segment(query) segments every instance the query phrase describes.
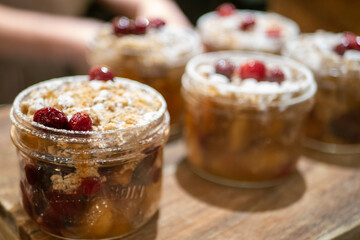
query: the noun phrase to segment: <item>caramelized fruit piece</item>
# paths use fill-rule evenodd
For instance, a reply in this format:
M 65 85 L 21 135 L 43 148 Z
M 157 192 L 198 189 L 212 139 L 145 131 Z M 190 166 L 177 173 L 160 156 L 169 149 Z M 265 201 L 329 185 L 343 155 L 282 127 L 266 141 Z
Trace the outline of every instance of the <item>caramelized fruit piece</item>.
M 26 190 L 25 184 L 22 182 L 20 182 L 20 186 L 22 197 L 22 202 L 24 210 L 25 210 L 30 217 L 33 217 L 32 205 L 30 201 L 29 197 Z
M 48 205 L 48 202 L 41 188 L 33 187 L 32 188 L 31 193 L 29 197 L 32 204 L 34 210 L 37 215 L 41 215 L 44 211 Z
M 58 212 L 54 210 L 50 205 L 48 208 L 46 208 L 39 223 L 41 227 L 45 229 L 46 231 L 60 235 L 61 235 L 60 230 L 62 224 L 61 217 Z
M 222 59 L 218 61 L 215 66 L 215 72 L 219 74 L 221 74 L 225 76 L 230 79 L 234 71 L 235 67 L 230 61 L 225 59 Z
M 72 118 L 70 119 L 69 124 L 69 130 L 80 131 L 91 131 L 92 129 L 92 121 L 90 117 L 87 113 L 83 112 L 79 112 L 79 113 L 74 114 Z
M 296 162 L 292 161 L 290 161 L 286 163 L 283 167 L 278 173 L 276 176 L 277 178 L 281 178 L 289 175 L 295 170 L 296 166 Z
M 154 171 L 153 166 L 155 162 L 158 155 L 159 150 L 159 146 L 151 151 L 146 157 L 138 163 L 134 171 L 132 178 L 132 182 L 139 184 L 150 185 L 153 181 L 153 173 Z
M 240 28 L 242 31 L 246 31 L 249 30 L 255 26 L 255 16 L 252 14 L 248 14 L 245 18 L 243 22 L 241 23 Z
M 358 36 L 355 34 L 351 32 L 345 32 L 343 36 L 340 43 L 335 46 L 334 45 L 333 51 L 342 56 L 345 52 L 347 50 L 355 50 L 360 51 L 360 36 Z
M 332 131 L 335 136 L 342 139 L 348 143 L 358 143 L 360 140 L 360 124 L 359 126 L 360 118 L 360 113 L 359 109 L 355 109 L 353 110 L 348 112 L 332 120 L 330 124 L 331 126 Z
M 144 192 L 144 196 L 142 200 L 140 208 L 144 211 L 140 212 L 143 214 L 145 218 L 148 218 L 157 210 L 161 195 L 161 184 L 153 184 L 151 185 L 146 187 Z
M 25 172 L 26 178 L 28 182 L 30 185 L 34 185 L 38 183 L 41 178 L 40 173 L 40 172 L 37 167 L 32 164 L 27 164 L 25 167 Z
M 216 8 L 216 10 L 217 14 L 222 17 L 229 16 L 233 14 L 235 9 L 237 8 L 231 3 L 224 3 L 220 5 Z
M 337 54 L 342 56 L 342 54 L 343 56 L 346 50 L 346 46 L 342 43 L 341 43 L 337 45 L 333 48 L 333 51 L 337 53 Z
M 67 194 L 61 191 L 56 190 L 52 190 L 54 191 L 49 192 L 47 196 L 48 199 L 50 204 L 55 211 L 59 214 L 66 216 L 73 216 L 80 213 L 81 212 L 83 207 L 83 203 L 81 197 L 78 193 L 71 193 Z
M 66 115 L 61 111 L 55 108 L 49 107 L 45 107 L 35 112 L 33 119 L 36 122 L 45 126 L 58 129 L 66 129 L 68 122 Z
M 157 183 L 160 179 L 161 177 L 161 172 L 162 172 L 160 167 L 158 168 L 156 168 L 153 172 L 153 179 L 152 177 L 153 183 Z
M 103 66 L 95 66 L 91 68 L 89 72 L 89 76 L 90 80 L 104 80 L 102 81 L 112 80 L 114 79 L 114 75 L 112 71 L 107 67 Z
M 356 50 L 360 50 L 360 36 L 358 36 L 355 34 L 351 32 L 346 32 L 344 35 L 343 43 L 347 43 L 345 44 L 347 48 L 347 49 Z
M 280 68 L 273 68 L 268 71 L 267 81 L 274 82 L 280 83 L 279 84 L 285 80 L 285 76 L 283 72 Z
M 157 18 L 152 18 L 154 19 L 150 19 L 149 22 L 149 26 L 150 28 L 154 28 L 158 29 L 166 25 L 165 21 L 161 20 L 163 19 Z
M 101 187 L 101 182 L 100 178 L 96 177 L 89 177 L 84 179 L 83 179 L 79 188 L 79 192 L 83 195 L 88 197 L 96 195 L 96 193 L 98 193 Z
M 247 61 L 241 65 L 240 70 L 240 75 L 242 79 L 253 78 L 257 80 L 258 81 L 264 81 L 266 69 L 264 63 L 260 62 L 262 61 L 253 60 L 249 60 Z
M 104 176 L 106 176 L 106 182 L 107 186 L 111 186 L 118 185 L 124 186 L 128 185 L 131 181 L 133 174 L 133 170 L 134 172 L 133 166 L 129 164 L 130 165 L 124 164 L 126 165 L 108 167 L 99 169 L 99 173 Z
M 91 238 L 96 237 L 102 237 L 107 236 L 107 234 L 112 228 L 114 223 L 115 223 L 119 220 L 113 217 L 113 212 L 111 208 L 110 201 L 103 199 L 96 199 L 91 202 L 86 210 L 85 214 L 83 215 L 82 226 L 81 232 L 87 232 L 86 236 Z

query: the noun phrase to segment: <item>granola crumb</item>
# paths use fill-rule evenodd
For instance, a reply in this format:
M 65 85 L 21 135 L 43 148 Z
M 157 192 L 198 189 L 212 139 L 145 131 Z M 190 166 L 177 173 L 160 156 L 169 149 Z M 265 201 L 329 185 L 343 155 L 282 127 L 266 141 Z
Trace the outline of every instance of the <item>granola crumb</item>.
M 95 80 L 89 81 L 85 78 L 81 80 L 67 81 L 58 81 L 45 84 L 40 88 L 35 90 L 29 94 L 28 98 L 21 103 L 21 111 L 32 121 L 34 113 L 39 109 L 45 107 L 54 107 L 64 112 L 69 120 L 75 114 L 79 112 L 84 112 L 88 114 L 93 121 L 93 131 L 104 131 L 118 129 L 124 129 L 150 122 L 149 116 L 154 114 L 159 111 L 163 103 L 156 97 L 148 91 L 142 90 L 132 84 L 125 83 L 123 80 L 117 79 L 107 82 Z

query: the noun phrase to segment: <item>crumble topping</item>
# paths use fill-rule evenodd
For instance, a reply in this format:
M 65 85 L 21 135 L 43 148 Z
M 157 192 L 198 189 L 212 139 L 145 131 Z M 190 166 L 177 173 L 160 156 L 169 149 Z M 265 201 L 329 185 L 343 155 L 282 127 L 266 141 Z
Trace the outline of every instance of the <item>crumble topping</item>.
M 131 81 L 124 81 L 124 79 L 117 78 L 111 81 L 88 80 L 88 76 L 70 78 L 64 81 L 60 79 L 43 84 L 40 88 L 35 88 L 20 104 L 22 112 L 31 122 L 36 111 L 45 107 L 54 107 L 64 112 L 69 120 L 75 113 L 84 111 L 91 117 L 94 131 L 104 131 L 118 129 L 125 129 L 151 122 L 157 115 L 163 103 L 157 96 L 146 89 L 145 91 L 138 83 Z
M 317 74 L 326 76 L 329 75 L 335 76 L 340 75 L 346 75 L 360 78 L 360 51 L 352 50 L 346 51 L 343 56 L 336 53 L 333 49 L 337 44 L 341 43 L 343 33 L 335 33 L 327 32 L 320 30 L 312 34 L 301 34 L 298 38 L 285 44 L 283 51 L 283 55 L 293 58 L 305 64 Z

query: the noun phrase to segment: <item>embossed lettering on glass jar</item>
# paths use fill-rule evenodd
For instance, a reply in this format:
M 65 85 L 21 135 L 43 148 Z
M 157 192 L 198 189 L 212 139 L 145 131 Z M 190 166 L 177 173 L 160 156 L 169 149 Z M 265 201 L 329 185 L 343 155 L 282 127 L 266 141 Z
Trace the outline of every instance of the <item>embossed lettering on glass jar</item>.
M 195 172 L 209 180 L 228 185 L 243 187 L 263 187 L 278 184 L 295 170 L 297 160 L 300 154 L 300 130 L 304 118 L 312 106 L 316 86 L 311 72 L 304 66 L 290 59 L 268 54 L 259 53 L 228 51 L 230 52 L 217 52 L 200 55 L 189 61 L 182 81 L 185 103 L 185 132 L 188 154 L 188 160 Z M 229 79 L 229 73 L 218 67 L 223 58 L 228 62 L 222 66 L 229 66 L 232 62 L 234 71 Z
M 167 103 L 171 119 L 171 135 L 177 135 L 181 129 L 181 125 L 183 117 L 183 101 L 180 93 L 181 83 L 181 77 L 185 70 L 185 65 L 190 58 L 202 52 L 203 50 L 202 44 L 198 35 L 193 29 L 167 25 L 156 28 L 148 27 L 144 34 L 116 34 L 110 24 L 107 24 L 102 27 L 95 38 L 91 43 L 89 48 L 90 50 L 88 58 L 89 62 L 93 65 L 100 64 L 104 64 L 110 67 L 116 75 L 136 80 L 146 84 L 154 88 L 163 95 Z
M 136 230 L 148 221 L 157 211 L 161 193 L 161 178 L 163 155 L 163 147 L 167 139 L 169 130 L 169 118 L 166 108 L 166 104 L 162 96 L 150 87 L 130 80 L 117 78 L 114 80 L 126 89 L 128 88 L 159 102 L 159 106 L 146 121 L 128 128 L 103 131 L 73 131 L 50 128 L 32 121 L 24 114 L 21 103 L 27 100 L 32 92 L 42 88 L 46 85 L 69 84 L 88 81 L 88 76 L 80 76 L 51 80 L 37 84 L 25 90 L 18 95 L 14 102 L 11 114 L 12 125 L 11 130 L 11 137 L 16 147 L 20 163 L 22 204 L 26 212 L 39 226 L 42 230 L 58 237 L 78 239 L 110 239 L 126 235 Z

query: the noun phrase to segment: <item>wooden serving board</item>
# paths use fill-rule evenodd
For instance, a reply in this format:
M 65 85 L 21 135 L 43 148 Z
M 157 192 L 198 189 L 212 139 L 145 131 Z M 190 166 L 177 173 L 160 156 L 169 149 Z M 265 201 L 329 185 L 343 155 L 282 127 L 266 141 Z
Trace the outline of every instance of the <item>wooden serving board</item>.
M 178 140 L 167 145 L 165 152 L 165 160 L 163 184 L 163 193 L 160 210 L 156 216 L 140 230 L 124 239 L 129 240 L 141 239 L 150 240 L 193 239 L 200 240 L 205 239 L 280 240 L 284 239 L 288 240 L 313 239 L 321 240 L 332 239 L 340 240 L 347 239 L 360 239 L 360 157 L 350 157 L 340 156 L 339 159 L 329 156 L 323 160 L 313 160 L 320 157 L 308 152 L 312 157 L 302 157 L 299 163 L 297 173 L 281 186 L 265 189 L 239 189 L 222 186 L 204 180 L 193 173 L 185 161 L 185 149 L 182 141 Z M 17 161 L 15 151 L 9 136 L 10 121 L 8 117 L 9 107 L 2 107 L 0 111 L 0 239 L 9 240 L 17 239 L 44 240 L 55 239 L 40 231 L 29 219 L 19 205 Z

